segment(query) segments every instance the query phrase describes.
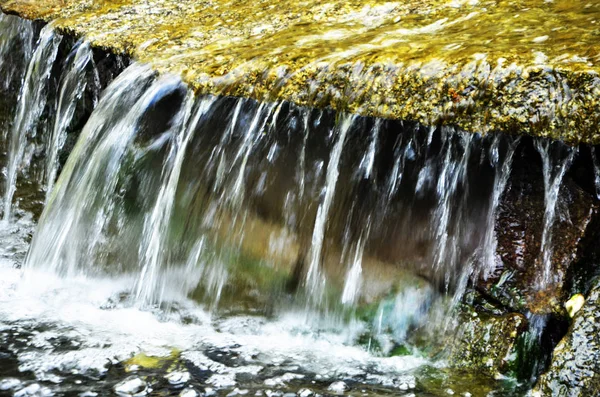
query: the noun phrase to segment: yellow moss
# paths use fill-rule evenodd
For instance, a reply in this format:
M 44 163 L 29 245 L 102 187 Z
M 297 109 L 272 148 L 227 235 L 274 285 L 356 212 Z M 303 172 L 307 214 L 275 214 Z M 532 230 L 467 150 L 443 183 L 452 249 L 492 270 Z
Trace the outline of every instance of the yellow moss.
M 125 361 L 124 364 L 127 369 L 133 366 L 136 366 L 148 369 L 154 369 L 162 367 L 176 360 L 180 356 L 180 351 L 174 348 L 169 356 L 149 356 L 144 353 L 140 353 Z
M 582 308 L 585 302 L 585 297 L 581 294 L 574 294 L 565 304 L 565 308 L 567 311 L 570 317 L 573 318 L 578 311 Z

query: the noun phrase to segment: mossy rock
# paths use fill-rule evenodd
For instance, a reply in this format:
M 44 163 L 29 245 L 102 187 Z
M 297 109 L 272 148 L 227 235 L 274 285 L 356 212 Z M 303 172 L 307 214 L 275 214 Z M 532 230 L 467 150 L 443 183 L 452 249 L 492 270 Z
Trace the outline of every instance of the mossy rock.
M 77 37 L 86 36 L 94 46 L 152 64 L 158 71 L 181 75 L 197 92 L 252 98 L 263 101 L 285 100 L 301 106 L 322 107 L 369 116 L 417 121 L 429 125 L 454 125 L 471 132 L 502 131 L 561 139 L 574 144 L 600 142 L 597 126 L 600 121 L 600 82 L 598 65 L 600 5 L 593 2 L 584 5 L 565 0 L 483 1 L 412 0 L 392 3 L 386 0 L 281 1 L 263 0 L 248 2 L 229 0 L 207 1 L 187 0 L 151 0 L 143 7 L 131 0 L 90 1 L 85 0 L 0 0 L 2 11 L 33 19 L 54 20 L 58 29 Z
M 515 363 L 517 359 L 519 337 L 527 330 L 527 319 L 520 313 L 509 313 L 501 315 L 495 315 L 477 311 L 471 307 L 463 306 L 459 315 L 459 324 L 455 338 L 450 349 L 448 360 L 451 367 L 471 371 L 477 371 L 493 378 L 498 378 L 515 375 Z
M 600 307 L 600 282 L 596 281 L 594 286 L 581 310 L 575 313 L 571 326 L 567 334 L 555 348 L 550 366 L 547 372 L 541 376 L 533 392 L 533 396 L 555 396 L 559 397 L 594 396 L 600 395 L 600 323 L 599 319 Z

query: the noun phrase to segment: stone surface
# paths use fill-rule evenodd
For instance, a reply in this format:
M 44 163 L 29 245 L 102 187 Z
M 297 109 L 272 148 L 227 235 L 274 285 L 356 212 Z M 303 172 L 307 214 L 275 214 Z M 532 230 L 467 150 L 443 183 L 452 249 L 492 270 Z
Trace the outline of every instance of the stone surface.
M 594 230 L 592 222 L 598 210 L 591 196 L 566 176 L 560 191 L 557 206 L 557 213 L 553 229 L 553 251 L 551 272 L 554 282 L 541 289 L 539 279 L 542 273 L 540 246 L 544 220 L 544 187 L 538 176 L 540 171 L 532 170 L 524 164 L 515 167 L 511 184 L 505 193 L 496 225 L 498 244 L 496 264 L 496 272 L 486 280 L 480 279 L 478 283 L 479 290 L 511 310 L 526 313 L 568 315 L 563 305 L 571 295 L 570 272 L 579 266 L 579 262 L 590 246 L 585 234 Z
M 472 133 L 500 130 L 557 138 L 572 142 L 600 142 L 597 126 L 600 119 L 600 78 L 598 74 L 600 4 L 589 2 L 585 4 L 564 0 L 547 1 L 441 0 L 390 2 L 383 0 L 280 1 L 198 0 L 0 0 L 3 11 L 34 19 L 52 20 L 58 28 L 78 36 L 85 36 L 95 45 L 151 63 L 160 71 L 178 73 L 199 92 L 249 97 L 269 101 L 283 99 L 302 105 L 333 108 L 365 115 L 418 121 L 428 124 L 454 124 Z
M 495 378 L 505 374 L 510 374 L 513 370 L 517 359 L 518 339 L 527 329 L 527 320 L 522 314 L 514 313 L 496 315 L 469 307 L 464 307 L 460 316 L 458 330 L 450 351 L 449 360 L 452 367 L 461 369 L 476 370 Z
M 568 333 L 554 350 L 552 361 L 549 369 L 540 379 L 533 394 L 537 396 L 595 396 L 600 395 L 600 325 L 598 313 L 600 313 L 600 283 L 596 282 L 583 307 L 575 316 Z

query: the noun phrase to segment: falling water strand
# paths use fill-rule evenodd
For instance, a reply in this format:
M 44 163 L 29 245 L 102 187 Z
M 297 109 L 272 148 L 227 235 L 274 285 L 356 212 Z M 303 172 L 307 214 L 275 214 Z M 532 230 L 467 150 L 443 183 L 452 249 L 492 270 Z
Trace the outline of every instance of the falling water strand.
M 435 234 L 436 247 L 434 265 L 436 272 L 444 268 L 446 278 L 450 276 L 456 264 L 457 256 L 456 250 L 459 244 L 452 244 L 450 233 L 450 219 L 454 209 L 458 207 L 453 200 L 461 183 L 466 182 L 467 169 L 473 135 L 466 133 L 458 133 L 460 144 L 458 149 L 462 149 L 462 154 L 459 159 L 453 159 L 453 153 L 455 150 L 453 140 L 455 135 L 453 130 L 444 132 L 445 145 L 444 160 L 437 188 L 438 202 L 433 218 Z
M 9 89 L 12 82 L 16 79 L 21 80 L 21 79 L 33 50 L 34 32 L 32 22 L 13 16 L 8 16 L 0 12 L 0 75 L 2 79 L 0 82 L 0 86 L 5 90 Z M 15 48 L 20 49 L 23 58 L 18 60 L 14 59 Z
M 301 199 L 304 197 L 306 180 L 306 148 L 309 136 L 310 131 L 310 127 L 309 123 L 310 119 L 310 112 L 306 110 L 303 114 L 303 139 L 298 162 L 297 171 L 299 198 Z
M 332 149 L 327 167 L 326 179 L 324 189 L 324 197 L 318 208 L 313 231 L 309 256 L 310 260 L 306 280 L 308 292 L 310 297 L 317 298 L 318 303 L 324 286 L 324 278 L 321 273 L 320 269 L 322 257 L 322 251 L 328 217 L 335 193 L 336 186 L 338 181 L 340 160 L 347 134 L 354 122 L 356 116 L 352 115 L 342 114 L 337 122 L 337 141 Z
M 597 151 L 597 147 L 592 147 L 591 150 L 591 154 L 593 162 L 594 172 L 595 189 L 597 198 L 600 199 L 600 159 L 598 158 Z
M 245 190 L 244 179 L 246 169 L 250 155 L 254 146 L 262 137 L 265 126 L 277 105 L 275 102 L 268 105 L 261 103 L 256 111 L 249 127 L 244 134 L 240 145 L 234 157 L 229 172 L 233 172 L 237 164 L 237 172 L 231 189 L 227 192 L 227 196 L 222 198 L 227 200 L 236 208 L 241 205 Z
M 493 189 L 487 215 L 485 232 L 481 247 L 480 270 L 485 280 L 495 272 L 495 258 L 498 244 L 495 229 L 495 225 L 498 207 L 503 193 L 506 187 L 511 171 L 514 154 L 520 140 L 519 138 L 509 138 L 508 145 L 505 155 L 501 158 L 500 151 L 500 145 L 503 137 L 499 134 L 494 136 L 488 154 L 490 162 L 494 170 L 494 178 Z
M 155 74 L 147 67 L 134 64 L 121 74 L 107 89 L 103 97 L 87 122 L 55 186 L 42 215 L 26 261 L 26 267 L 43 268 L 63 275 L 76 274 L 84 270 L 93 272 L 93 266 L 85 266 L 92 258 L 92 248 L 104 224 L 104 217 L 110 208 L 116 185 L 122 156 L 135 131 L 132 127 L 151 101 L 158 90 L 166 87 L 160 85 L 146 93 L 146 83 Z
M 173 163 L 169 171 L 164 173 L 165 177 L 161 185 L 155 205 L 144 228 L 144 241 L 142 245 L 144 251 L 142 268 L 136 289 L 136 299 L 139 304 L 146 305 L 160 303 L 164 292 L 160 286 L 160 268 L 166 264 L 167 260 L 164 254 L 167 250 L 167 237 L 178 184 L 187 147 L 201 119 L 208 111 L 215 101 L 215 97 L 209 96 L 201 99 L 190 122 L 190 116 L 194 102 L 192 94 L 183 106 L 179 116 L 183 119 L 178 126 L 180 130 L 176 136 L 176 142 L 172 147 L 169 156 L 174 159 L 166 164 Z
M 213 171 L 215 160 L 216 162 L 216 176 L 213 190 L 216 191 L 221 187 L 226 176 L 226 169 L 227 159 L 225 151 L 226 146 L 230 141 L 235 130 L 241 110 L 245 102 L 244 98 L 237 101 L 237 102 L 226 130 L 222 135 L 218 145 L 213 150 L 207 168 L 208 168 L 207 172 L 209 175 Z
M 42 31 L 35 51 L 29 64 L 19 99 L 18 107 L 11 131 L 6 181 L 6 189 L 4 199 L 4 220 L 10 220 L 12 201 L 16 189 L 17 175 L 22 164 L 24 153 L 28 138 L 35 136 L 35 130 L 40 117 L 47 103 L 47 90 L 51 71 L 54 64 L 62 37 L 54 29 L 50 23 Z
M 70 61 L 61 78 L 61 79 L 53 131 L 47 144 L 45 186 L 46 184 L 46 200 L 48 198 L 55 182 L 59 167 L 58 154 L 63 147 L 66 139 L 67 129 L 72 120 L 79 101 L 87 87 L 86 69 L 92 60 L 93 55 L 90 46 L 88 42 L 84 42 L 75 47 L 69 57 Z
M 362 265 L 365 248 L 371 228 L 371 220 L 368 219 L 362 234 L 356 243 L 354 249 L 354 255 L 353 255 L 345 277 L 344 287 L 341 299 L 342 304 L 347 305 L 351 305 L 355 304 L 358 297 L 359 298 L 362 281 Z
M 384 203 L 389 204 L 396 193 L 398 187 L 402 181 L 406 158 L 406 154 L 411 144 L 410 139 L 405 148 L 403 145 L 403 137 L 400 135 L 397 139 L 394 152 L 394 163 L 386 185 L 386 193 L 382 199 Z
M 578 149 L 567 146 L 561 142 L 553 142 L 550 140 L 540 138 L 535 140 L 535 146 L 539 153 L 542 159 L 543 169 L 543 176 L 545 192 L 544 199 L 545 204 L 544 221 L 540 250 L 542 265 L 542 275 L 537 281 L 537 287 L 541 289 L 545 288 L 553 282 L 552 267 L 553 245 L 552 239 L 553 235 L 552 231 L 554 224 L 558 197 L 563 178 L 566 172 L 569 168 Z M 561 152 L 566 153 L 562 156 L 556 156 L 552 153 L 554 148 L 559 148 Z
M 360 171 L 362 172 L 365 179 L 370 179 L 374 171 L 375 164 L 375 160 L 377 151 L 379 135 L 383 122 L 384 121 L 380 119 L 376 119 L 374 127 L 371 129 L 371 133 L 368 150 L 363 157 L 359 166 Z

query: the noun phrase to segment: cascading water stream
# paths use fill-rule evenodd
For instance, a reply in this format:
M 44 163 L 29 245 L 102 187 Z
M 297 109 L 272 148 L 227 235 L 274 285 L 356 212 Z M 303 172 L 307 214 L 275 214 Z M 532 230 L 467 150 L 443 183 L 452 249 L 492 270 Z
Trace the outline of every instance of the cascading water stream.
M 435 239 L 437 243 L 435 253 L 435 270 L 445 272 L 446 288 L 448 288 L 451 274 L 458 265 L 459 255 L 457 251 L 459 247 L 458 240 L 459 236 L 451 231 L 450 218 L 456 205 L 453 199 L 461 185 L 467 182 L 468 165 L 473 135 L 469 134 L 459 134 L 459 149 L 461 153 L 459 158 L 453 160 L 454 150 L 453 133 L 444 133 L 445 140 L 444 161 L 437 185 L 438 204 L 433 217 L 433 230 L 435 230 Z M 462 201 L 458 207 L 460 212 Z
M 13 16 L 8 16 L 0 13 L 0 76 L 2 76 L 1 85 L 2 89 L 9 90 L 14 81 L 22 79 L 23 65 L 27 64 L 31 55 L 34 42 L 34 30 L 31 22 L 22 20 Z M 20 55 L 15 57 L 15 53 Z M 2 136 L 6 136 L 3 131 Z
M 499 205 L 509 179 L 512 167 L 512 163 L 516 148 L 520 140 L 519 138 L 508 140 L 503 157 L 501 153 L 502 136 L 498 135 L 494 137 L 489 150 L 489 157 L 491 164 L 494 169 L 494 182 L 492 194 L 490 200 L 490 206 L 488 212 L 484 237 L 482 241 L 479 267 L 478 272 L 481 272 L 485 280 L 496 270 L 496 262 L 497 240 L 495 230 L 495 224 Z
M 45 178 L 45 183 L 46 197 L 48 198 L 51 192 L 57 177 L 59 164 L 58 160 L 58 156 L 66 141 L 67 130 L 72 120 L 79 101 L 84 94 L 87 86 L 86 71 L 87 66 L 93 62 L 93 55 L 89 43 L 83 42 L 75 46 L 68 58 L 68 65 L 61 76 L 57 102 L 55 119 L 53 128 L 46 145 L 47 149 L 46 157 Z
M 174 89 L 173 82 L 167 87 L 160 85 L 146 95 L 146 99 L 139 99 L 153 74 L 149 68 L 135 65 L 131 67 L 118 78 L 104 94 L 103 98 L 87 123 L 64 169 L 43 213 L 26 262 L 26 267 L 43 268 L 61 274 L 73 274 L 95 270 L 93 265 L 86 269 L 80 268 L 83 262 L 94 257 L 94 253 L 101 242 L 100 237 L 111 211 L 116 207 L 113 201 L 120 166 L 119 162 L 135 132 L 135 124 L 140 112 L 145 111 L 149 103 L 166 88 Z M 110 125 L 106 124 L 107 120 L 113 121 Z
M 28 138 L 35 137 L 39 120 L 46 105 L 51 71 L 55 61 L 62 38 L 54 29 L 52 25 L 47 25 L 42 31 L 35 51 L 30 61 L 19 98 L 17 111 L 12 125 L 9 148 L 9 155 L 6 176 L 6 188 L 3 205 L 3 220 L 8 221 L 11 217 L 13 197 L 15 193 L 18 173 L 29 163 L 24 157 L 25 150 L 28 142 Z
M 340 115 L 336 123 L 337 140 L 331 154 L 327 168 L 326 181 L 323 193 L 323 199 L 318 208 L 311 241 L 308 269 L 306 277 L 307 288 L 311 296 L 316 296 L 317 304 L 321 301 L 325 280 L 320 270 L 325 232 L 331 206 L 334 198 L 336 186 L 338 181 L 340 160 L 346 137 L 356 117 L 352 115 Z
M 167 162 L 172 164 L 171 169 L 163 174 L 167 179 L 162 185 L 154 208 L 145 223 L 144 234 L 146 241 L 141 245 L 144 249 L 142 270 L 136 288 L 136 300 L 144 304 L 159 303 L 163 301 L 164 287 L 160 287 L 161 283 L 159 269 L 168 265 L 168 259 L 163 255 L 167 250 L 165 238 L 167 234 L 176 192 L 187 147 L 193 134 L 202 118 L 215 102 L 215 97 L 208 97 L 200 101 L 192 116 L 190 114 L 194 102 L 192 98 L 187 98 L 179 117 L 181 121 L 175 122 L 172 128 L 181 130 L 180 132 L 174 131 L 168 133 L 176 135 L 176 140 L 168 157 L 173 159 Z
M 600 199 L 600 160 L 598 157 L 597 151 L 598 151 L 597 147 L 593 147 L 592 149 L 591 147 L 591 153 L 594 170 L 594 181 L 596 192 L 596 197 Z
M 14 75 L 23 73 L 23 66 L 28 63 L 34 43 L 34 32 L 33 23 L 14 16 L 5 15 L 0 12 L 0 31 L 3 33 L 0 37 L 0 54 L 3 56 L 0 59 L 0 71 L 3 78 L 3 88 L 7 89 L 11 81 L 14 80 Z M 14 58 L 15 52 L 19 52 L 19 58 Z M 18 79 L 22 79 L 22 74 Z
M 560 142 L 555 142 L 543 139 L 537 139 L 534 144 L 542 159 L 543 169 L 543 176 L 545 192 L 544 199 L 545 205 L 544 220 L 544 224 L 541 241 L 540 250 L 542 270 L 537 287 L 543 289 L 557 281 L 556 276 L 552 274 L 553 238 L 553 228 L 555 220 L 557 201 L 563 178 L 570 166 L 577 152 L 577 148 L 567 146 Z

